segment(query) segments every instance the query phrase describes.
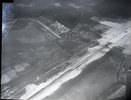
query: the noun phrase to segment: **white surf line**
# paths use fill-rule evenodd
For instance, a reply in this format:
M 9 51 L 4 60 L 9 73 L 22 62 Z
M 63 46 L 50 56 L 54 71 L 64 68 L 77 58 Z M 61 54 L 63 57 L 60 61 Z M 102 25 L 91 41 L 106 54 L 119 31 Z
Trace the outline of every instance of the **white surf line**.
M 42 90 L 42 87 L 45 87 L 47 86 L 59 77 L 69 70 L 72 69 L 72 68 L 67 69 L 64 71 L 59 73 L 58 76 L 56 75 L 53 78 L 50 79 L 50 78 L 48 82 L 45 83 L 46 85 L 43 86 L 41 87 Z M 94 49 L 98 50 L 98 49 L 100 49 L 101 47 L 100 46 L 99 47 L 97 46 L 97 47 L 95 47 Z M 90 55 L 87 55 L 82 60 L 91 55 L 92 53 L 95 53 L 93 52 L 91 53 Z M 29 96 L 26 94 L 26 96 L 22 96 L 22 99 L 23 97 Z M 94 51 L 92 49 L 90 51 Z M 40 88 L 36 90 L 40 90 Z M 35 93 L 32 93 L 35 94 Z M 95 52 L 96 52 L 96 51 Z M 80 63 L 80 62 L 79 62 Z M 52 81 L 52 82 L 51 81 Z M 48 83 L 48 84 L 47 84 Z M 39 87 L 39 86 L 38 86 Z

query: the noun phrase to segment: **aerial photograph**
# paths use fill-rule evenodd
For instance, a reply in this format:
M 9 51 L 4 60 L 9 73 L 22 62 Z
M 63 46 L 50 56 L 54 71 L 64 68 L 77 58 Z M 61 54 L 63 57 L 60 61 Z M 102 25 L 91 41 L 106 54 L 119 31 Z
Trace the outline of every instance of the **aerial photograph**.
M 15 0 L 11 3 L 2 3 L 2 34 L 1 42 L 2 40 L 1 59 L 1 99 L 14 100 L 127 100 L 128 96 L 131 92 L 131 23 L 131 2 L 127 0 Z

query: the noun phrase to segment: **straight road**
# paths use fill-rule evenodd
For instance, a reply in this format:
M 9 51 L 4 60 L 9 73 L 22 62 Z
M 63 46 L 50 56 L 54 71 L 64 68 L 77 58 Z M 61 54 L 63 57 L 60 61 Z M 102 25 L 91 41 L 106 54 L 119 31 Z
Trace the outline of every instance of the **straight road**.
M 4 40 L 9 33 L 16 21 L 15 19 L 14 21 L 13 21 L 11 26 L 2 38 L 2 42 Z
M 58 38 L 62 38 L 60 36 L 47 26 L 38 20 L 32 19 L 28 19 L 31 20 L 37 23 L 46 29 L 50 32 L 55 36 Z

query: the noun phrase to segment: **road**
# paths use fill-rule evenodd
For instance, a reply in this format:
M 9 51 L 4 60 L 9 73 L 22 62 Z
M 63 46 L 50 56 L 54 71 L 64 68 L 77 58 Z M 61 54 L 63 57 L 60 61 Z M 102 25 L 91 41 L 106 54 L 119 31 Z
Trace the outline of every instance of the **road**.
M 15 19 L 12 23 L 11 27 L 8 29 L 8 32 L 7 30 L 5 34 L 2 38 L 2 42 L 4 40 L 12 28 L 16 21 Z
M 47 26 L 38 20 L 32 19 L 28 19 L 31 20 L 37 23 L 46 29 L 50 32 L 55 36 L 58 38 L 62 38 L 60 36 Z
M 107 40 L 103 42 L 103 44 L 99 46 L 95 47 L 95 49 L 91 49 L 90 53 L 87 54 L 78 60 L 77 60 L 78 62 L 73 63 L 70 67 L 62 72 L 57 76 L 51 80 L 49 84 L 40 91 L 31 97 L 30 96 L 30 100 L 37 100 L 35 99 L 39 100 L 43 99 L 55 92 L 62 84 L 68 81 L 68 80 L 66 81 L 64 81 L 63 78 L 67 76 L 75 70 L 78 69 L 76 70 L 83 68 L 81 69 L 86 68 L 82 66 L 85 66 L 94 61 L 97 59 L 98 59 L 105 55 L 106 53 L 107 52 L 112 48 L 113 48 L 113 45 L 109 46 L 109 47 L 108 49 L 105 45 L 111 42 L 111 43 L 115 44 L 118 40 L 122 40 L 122 38 L 128 34 L 131 34 L 131 22 L 127 22 L 129 23 L 125 23 L 122 27 L 121 25 L 120 29 L 116 29 L 115 28 L 114 33 L 118 33 L 116 35 L 116 37 L 110 38 L 107 42 Z M 59 84 L 58 88 L 55 88 L 54 90 L 54 86 L 58 86 L 56 85 Z M 75 77 L 78 76 L 82 71 L 82 69 L 79 74 L 75 76 Z M 71 79 L 74 78 L 74 77 L 71 77 L 69 80 Z M 103 53 L 104 51 L 105 53 Z M 62 83 L 62 79 L 63 81 Z M 111 34 L 112 36 L 112 33 Z

